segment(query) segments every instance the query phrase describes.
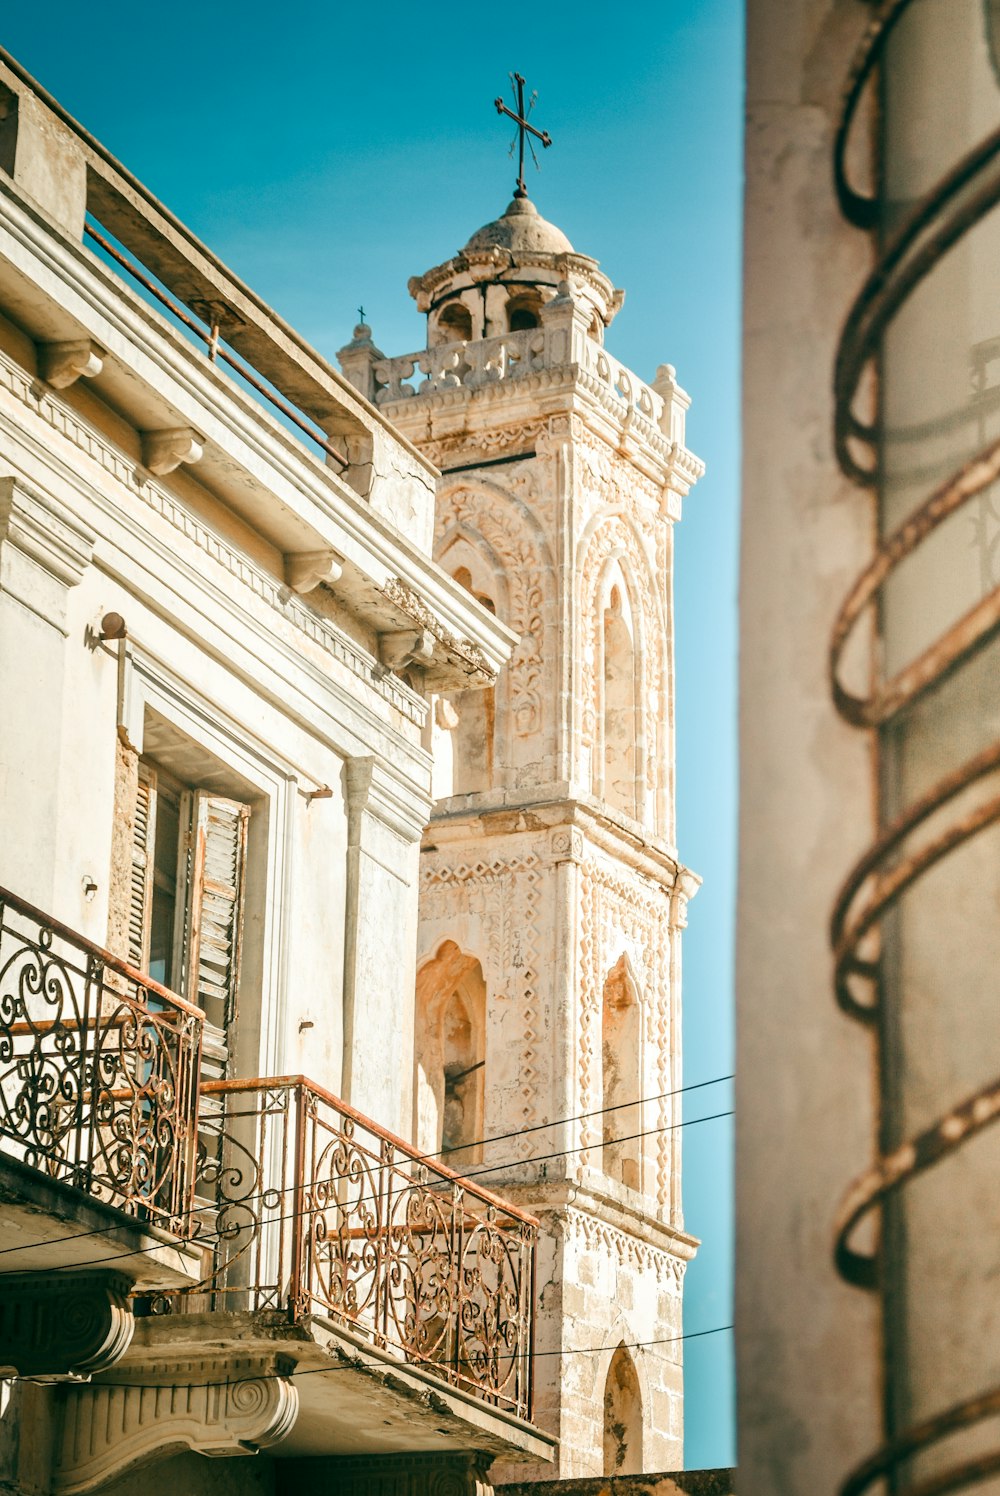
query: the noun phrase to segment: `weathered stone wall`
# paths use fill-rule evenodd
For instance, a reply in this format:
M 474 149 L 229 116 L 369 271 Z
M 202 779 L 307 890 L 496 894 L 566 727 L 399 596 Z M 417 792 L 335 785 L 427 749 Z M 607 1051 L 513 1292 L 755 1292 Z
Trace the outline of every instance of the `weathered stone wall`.
M 514 1482 L 497 1486 L 498 1496 L 734 1496 L 737 1471 L 733 1469 L 669 1472 L 609 1477 L 542 1481 L 528 1484 Z

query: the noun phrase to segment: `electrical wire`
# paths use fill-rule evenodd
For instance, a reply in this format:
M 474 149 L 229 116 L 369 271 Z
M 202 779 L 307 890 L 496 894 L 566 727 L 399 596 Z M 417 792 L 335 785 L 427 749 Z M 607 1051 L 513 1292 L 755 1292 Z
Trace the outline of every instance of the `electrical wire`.
M 308 1376 L 358 1370 L 395 1371 L 401 1365 L 392 1358 L 376 1361 L 363 1361 L 359 1356 L 329 1366 L 305 1368 L 284 1373 L 264 1372 L 259 1375 L 202 1382 L 191 1381 L 181 1384 L 166 1382 L 145 1383 L 131 1380 L 116 1382 L 103 1380 L 93 1383 L 94 1387 L 122 1389 L 175 1391 L 190 1388 L 232 1388 L 246 1383 L 274 1380 L 289 1380 Z M 523 1358 L 530 1362 L 546 1357 L 600 1354 L 621 1348 L 639 1349 L 681 1342 L 732 1331 L 734 1325 L 728 1324 L 694 1332 L 642 1341 L 628 1342 L 618 1341 L 613 1345 L 576 1348 L 561 1348 L 545 1351 L 526 1350 Z M 403 1362 L 403 1369 L 418 1368 L 422 1365 L 434 1366 L 437 1362 Z M 16 1376 L 5 1380 L 31 1382 L 33 1378 Z
M 88 1267 L 105 1266 L 118 1260 L 129 1259 L 163 1249 L 173 1244 L 156 1242 L 149 1246 L 60 1266 L 58 1271 L 77 1271 Z M 641 1132 L 612 1140 L 617 1144 L 735 1115 L 731 1109 L 703 1117 L 690 1119 L 660 1127 L 645 1130 Z M 475 1173 L 496 1172 L 520 1165 L 541 1162 L 587 1150 L 598 1145 L 590 1143 L 531 1158 L 491 1165 Z M 269 1227 L 307 1215 L 315 1213 L 314 1208 L 307 1206 L 300 1210 L 269 1217 L 263 1224 Z M 207 1247 L 238 1233 L 215 1231 L 194 1239 L 190 1244 L 196 1247 Z M 347 1204 L 352 1211 L 366 1200 L 379 1198 L 373 1194 L 363 1194 L 348 1202 L 333 1202 L 333 1209 L 338 1204 Z M 223 1202 L 237 1210 L 262 1196 L 255 1195 Z M 455 1182 L 459 1184 L 475 1175 L 467 1174 L 458 1177 Z M 61 1245 L 67 1241 L 80 1238 L 65 1237 L 52 1244 Z M 267 1193 L 285 1194 L 296 1185 L 281 1190 Z M 79 1233 L 80 1237 L 102 1233 Z M 188 1292 L 196 1289 L 181 1289 L 176 1292 Z M 0 1280 L 6 1275 L 0 1273 Z M 15 1250 L 26 1250 L 22 1247 Z
M 726 1082 L 735 1078 L 733 1074 L 726 1074 L 669 1091 L 573 1115 L 491 1136 L 469 1141 L 459 1150 L 448 1151 L 462 1151 L 555 1127 L 562 1126 L 638 1106 L 651 1105 L 657 1102 Z M 131 1218 L 123 1222 L 72 1234 L 59 1238 L 59 1244 L 100 1236 L 107 1236 L 116 1231 L 141 1228 L 143 1223 Z M 491 1172 L 537 1161 L 546 1161 L 561 1155 L 556 1153 L 491 1165 L 481 1172 Z M 104 1262 L 119 1260 L 121 1256 L 129 1257 L 159 1250 L 163 1243 L 156 1243 L 148 1247 L 142 1248 L 110 1258 L 97 1259 Z M 444 1150 L 438 1152 L 413 1155 L 409 1162 L 416 1163 L 428 1162 L 444 1157 Z M 246 1196 L 242 1200 L 226 1202 L 233 1205 L 249 1205 L 272 1191 L 268 1190 Z M 206 1206 L 196 1206 L 176 1218 L 180 1221 L 184 1221 L 205 1210 Z M 23 1252 L 24 1246 L 0 1247 L 0 1257 L 12 1252 Z M 577 1149 L 560 1150 L 564 1153 L 583 1151 L 594 1145 L 586 1144 Z M 296 1187 L 289 1185 L 280 1190 L 278 1194 L 283 1194 Z M 464 1173 L 461 1178 L 473 1178 L 475 1173 Z M 623 1138 L 613 1140 L 617 1142 L 630 1140 Z M 80 1266 L 94 1265 L 91 1261 Z M 204 1244 L 207 1238 L 198 1238 Z M 653 1132 L 668 1129 L 652 1129 Z M 691 1120 L 713 1120 L 713 1118 Z

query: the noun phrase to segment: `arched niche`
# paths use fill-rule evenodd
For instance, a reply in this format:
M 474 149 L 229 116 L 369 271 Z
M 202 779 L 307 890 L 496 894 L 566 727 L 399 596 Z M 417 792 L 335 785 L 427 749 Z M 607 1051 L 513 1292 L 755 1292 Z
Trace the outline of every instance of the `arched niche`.
M 496 748 L 496 688 L 492 686 L 441 693 L 434 707 L 431 748 L 434 761 L 432 788 L 435 799 L 488 791 L 493 786 Z M 452 547 L 445 563 L 453 578 L 483 606 L 496 615 L 497 610 L 492 577 L 470 546 L 463 542 Z
M 416 1033 L 415 1138 L 419 1151 L 431 1154 L 440 1152 L 451 1166 L 464 1167 L 481 1160 L 484 1119 L 485 1071 L 486 987 L 482 966 L 476 958 L 461 951 L 456 943 L 447 939 L 439 948 L 435 956 L 418 971 L 416 987 Z
M 641 684 L 639 680 L 636 619 L 628 589 L 620 567 L 617 563 L 607 573 L 602 593 L 600 637 L 601 761 L 598 766 L 602 798 L 614 808 L 633 818 L 638 818 L 640 806 L 639 746 L 641 733 L 639 707 Z
M 666 662 L 669 657 L 669 628 L 656 586 L 653 565 L 628 514 L 616 513 L 596 516 L 586 528 L 580 543 L 579 602 L 583 643 L 574 668 L 579 717 L 577 748 L 579 772 L 598 798 L 606 800 L 605 715 L 605 613 L 615 614 L 611 592 L 618 587 L 621 612 L 631 638 L 634 691 L 634 721 L 632 779 L 634 799 L 628 788 L 627 765 L 625 791 L 618 799 L 635 804 L 634 818 L 660 834 L 669 824 L 670 737 L 669 690 Z M 623 642 L 620 630 L 613 628 L 609 631 Z
M 642 1094 L 641 1033 L 641 1006 L 638 989 L 627 957 L 624 953 L 607 974 L 602 997 L 602 1102 L 603 1109 L 602 1168 L 608 1177 L 636 1190 L 641 1188 L 642 1139 L 636 1136 L 642 1129 L 642 1106 L 637 1104 Z
M 625 1345 L 621 1343 L 613 1355 L 605 1383 L 604 1404 L 604 1475 L 608 1476 L 641 1474 L 643 1470 L 643 1408 L 638 1376 L 632 1357 Z

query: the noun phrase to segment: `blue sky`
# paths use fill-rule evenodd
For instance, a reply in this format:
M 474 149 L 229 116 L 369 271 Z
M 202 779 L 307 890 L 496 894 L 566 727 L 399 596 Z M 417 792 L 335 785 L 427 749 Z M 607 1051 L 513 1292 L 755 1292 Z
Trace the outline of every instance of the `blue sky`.
M 556 142 L 526 174 L 530 195 L 581 251 L 595 256 L 628 298 L 607 339 L 610 350 L 647 380 L 668 361 L 693 397 L 687 439 L 709 470 L 688 500 L 678 535 L 676 563 L 679 817 L 681 857 L 706 880 L 692 907 L 684 949 L 684 1078 L 697 1082 L 732 1071 L 732 930 L 735 883 L 735 765 L 738 370 L 743 8 L 740 0 L 635 0 L 627 6 L 482 7 L 463 12 L 384 1 L 380 6 L 175 0 L 169 12 L 113 1 L 51 0 L 47 6 L 7 8 L 0 42 L 234 269 L 328 356 L 347 342 L 363 302 L 377 342 L 389 355 L 421 347 L 423 328 L 405 288 L 408 278 L 454 253 L 477 226 L 499 215 L 510 198 L 517 166 L 506 155 L 511 132 L 491 106 L 516 68 L 539 93 L 535 116 Z M 686 1281 L 685 1327 L 693 1332 L 731 1322 L 731 1119 L 685 1129 L 686 1224 L 704 1243 Z M 686 1360 L 686 1462 L 689 1468 L 733 1463 L 732 1336 L 688 1341 Z M 689 1097 L 689 1118 L 731 1106 L 731 1086 L 721 1085 Z

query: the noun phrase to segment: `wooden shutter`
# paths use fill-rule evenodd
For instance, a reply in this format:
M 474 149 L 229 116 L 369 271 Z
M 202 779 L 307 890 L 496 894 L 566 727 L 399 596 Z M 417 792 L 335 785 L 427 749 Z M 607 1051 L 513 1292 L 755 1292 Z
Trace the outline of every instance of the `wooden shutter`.
M 156 771 L 140 761 L 138 768 L 137 796 L 133 824 L 128 919 L 128 962 L 144 972 L 148 967 L 153 878 L 153 863 L 156 809 Z
M 225 1034 L 236 1015 L 243 919 L 244 875 L 249 807 L 236 801 L 199 791 L 195 793 L 192 819 L 194 836 L 188 947 L 188 998 L 203 1009 L 210 1024 Z

